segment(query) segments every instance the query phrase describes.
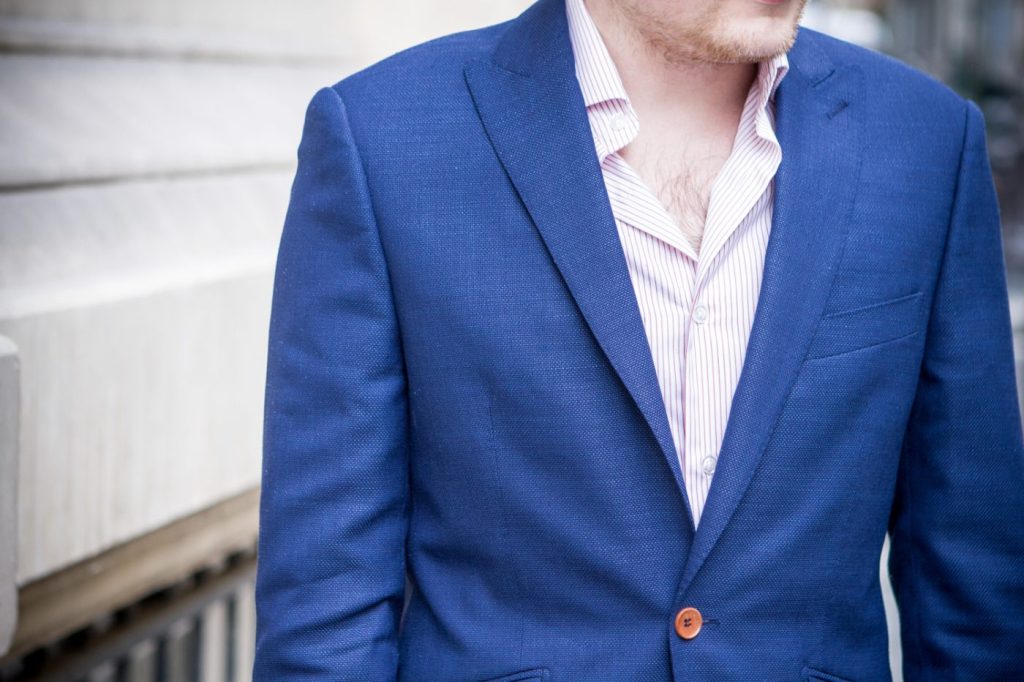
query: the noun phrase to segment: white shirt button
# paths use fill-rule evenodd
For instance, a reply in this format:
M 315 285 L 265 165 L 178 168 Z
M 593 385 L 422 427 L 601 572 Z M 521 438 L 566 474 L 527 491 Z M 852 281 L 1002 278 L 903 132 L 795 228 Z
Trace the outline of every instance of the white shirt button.
M 611 126 L 613 130 L 617 131 L 621 131 L 627 127 L 629 123 L 627 116 L 624 114 L 617 114 L 611 118 Z
M 703 305 L 698 305 L 693 313 L 693 317 L 694 321 L 700 324 L 706 321 L 708 317 L 708 311 L 707 307 Z
M 702 463 L 702 467 L 705 474 L 709 476 L 713 474 L 715 470 L 717 461 L 717 457 L 713 455 L 708 455 L 703 459 Z

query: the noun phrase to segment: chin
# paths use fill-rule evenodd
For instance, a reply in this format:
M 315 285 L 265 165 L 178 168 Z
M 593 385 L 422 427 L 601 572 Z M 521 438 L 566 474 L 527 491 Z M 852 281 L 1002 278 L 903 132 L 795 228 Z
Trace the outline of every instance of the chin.
M 634 24 L 650 45 L 658 49 L 668 62 L 687 63 L 752 63 L 766 60 L 788 51 L 794 42 L 803 3 L 794 15 L 780 16 L 755 15 L 728 11 L 728 3 L 713 5 L 715 9 L 684 21 L 681 16 L 651 12 L 651 6 L 634 1 L 625 3 Z
M 728 32 L 709 42 L 712 60 L 721 63 L 748 63 L 757 62 L 772 58 L 787 51 L 791 48 L 796 36 L 796 25 L 779 28 L 775 27 L 767 31 L 762 27 L 746 27 Z

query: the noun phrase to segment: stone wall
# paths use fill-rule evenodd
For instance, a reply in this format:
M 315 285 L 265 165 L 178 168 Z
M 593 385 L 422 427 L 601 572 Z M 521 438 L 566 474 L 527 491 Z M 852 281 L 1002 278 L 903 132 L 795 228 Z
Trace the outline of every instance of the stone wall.
M 512 18 L 528 3 L 511 1 L 395 0 L 381 2 L 234 0 L 0 0 L 0 253 L 0 332 L 16 344 L 21 368 L 17 582 L 22 585 L 259 484 L 266 337 L 274 259 L 290 185 L 305 105 L 316 90 L 394 51 L 437 35 Z

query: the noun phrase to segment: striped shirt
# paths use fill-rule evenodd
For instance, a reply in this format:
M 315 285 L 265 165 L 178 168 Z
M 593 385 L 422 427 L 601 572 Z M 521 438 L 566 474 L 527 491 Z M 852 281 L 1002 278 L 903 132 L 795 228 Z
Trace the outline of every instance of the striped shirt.
M 759 294 L 765 254 L 771 226 L 774 177 L 783 153 L 774 132 L 774 93 L 788 69 L 786 54 L 761 62 L 746 99 L 731 152 L 711 186 L 701 248 L 696 251 L 662 203 L 618 153 L 636 137 L 640 124 L 614 63 L 582 0 L 565 0 L 571 41 L 576 63 L 576 73 L 587 110 L 597 154 L 646 333 L 691 508 L 694 524 L 698 524 L 712 481 L 734 393 L 740 375 Z

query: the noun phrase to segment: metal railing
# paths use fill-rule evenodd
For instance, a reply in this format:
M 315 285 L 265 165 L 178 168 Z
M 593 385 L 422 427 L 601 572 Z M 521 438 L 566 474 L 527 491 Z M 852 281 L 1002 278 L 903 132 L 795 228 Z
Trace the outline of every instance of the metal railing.
M 0 667 L 0 682 L 241 682 L 250 680 L 255 630 L 254 594 L 255 554 L 236 554 L 218 571 L 206 569 L 177 584 L 154 593 L 58 641 L 30 652 Z

